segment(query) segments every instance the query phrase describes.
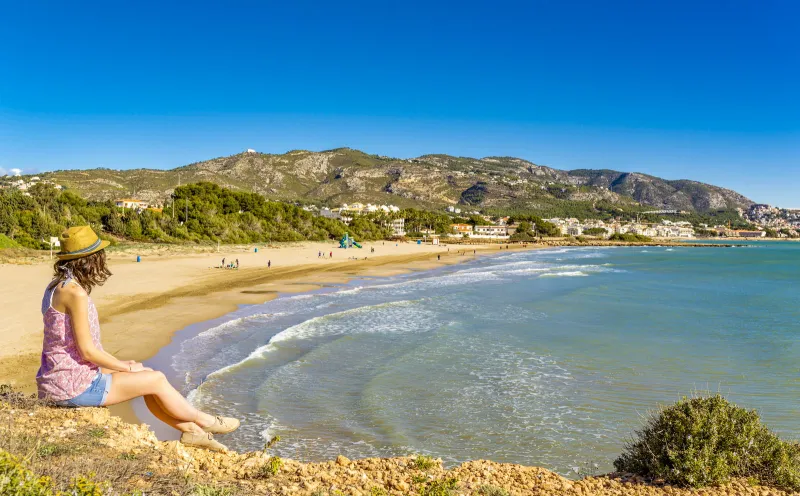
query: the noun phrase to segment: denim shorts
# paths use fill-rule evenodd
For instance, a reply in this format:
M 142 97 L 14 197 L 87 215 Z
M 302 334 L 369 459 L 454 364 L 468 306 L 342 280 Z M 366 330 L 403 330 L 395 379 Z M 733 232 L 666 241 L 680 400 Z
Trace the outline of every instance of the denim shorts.
M 99 372 L 91 384 L 84 392 L 73 398 L 56 402 L 56 405 L 64 407 L 96 407 L 103 406 L 111 387 L 112 379 L 111 374 L 104 374 Z

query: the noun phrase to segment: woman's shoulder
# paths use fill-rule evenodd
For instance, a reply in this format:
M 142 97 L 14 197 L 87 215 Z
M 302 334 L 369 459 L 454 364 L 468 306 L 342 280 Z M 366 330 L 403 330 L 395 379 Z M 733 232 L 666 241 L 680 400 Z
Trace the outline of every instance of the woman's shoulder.
M 60 297 L 58 298 L 66 303 L 74 301 L 76 302 L 88 300 L 88 293 L 78 284 L 74 281 L 70 280 L 65 283 L 58 283 L 54 291 L 54 295 Z

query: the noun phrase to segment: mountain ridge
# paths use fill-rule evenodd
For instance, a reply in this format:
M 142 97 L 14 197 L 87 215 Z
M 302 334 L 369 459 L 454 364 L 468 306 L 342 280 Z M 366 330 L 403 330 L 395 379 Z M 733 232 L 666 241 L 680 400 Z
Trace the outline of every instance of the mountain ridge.
M 732 190 L 688 179 L 668 180 L 647 174 L 606 169 L 585 169 L 563 170 L 515 157 L 492 156 L 479 158 L 432 154 L 406 159 L 375 155 L 348 148 L 338 148 L 324 151 L 293 150 L 282 154 L 247 152 L 200 161 L 170 169 L 110 169 L 60 170 L 38 175 L 63 185 L 91 199 L 116 199 L 122 196 L 135 196 L 151 202 L 164 201 L 179 183 L 210 181 L 229 188 L 257 192 L 271 199 L 333 205 L 358 201 L 437 209 L 458 204 L 483 209 L 509 209 L 542 210 L 564 202 L 578 202 L 596 208 L 598 204 L 632 208 L 639 206 L 699 212 L 739 208 L 746 209 L 755 202 Z

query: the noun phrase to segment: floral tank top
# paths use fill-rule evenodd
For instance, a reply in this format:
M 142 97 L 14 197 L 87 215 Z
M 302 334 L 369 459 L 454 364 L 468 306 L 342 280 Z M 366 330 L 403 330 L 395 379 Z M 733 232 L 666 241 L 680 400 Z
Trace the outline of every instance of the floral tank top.
M 70 316 L 55 309 L 52 305 L 52 299 L 56 286 L 46 289 L 42 302 L 42 310 L 44 326 L 43 348 L 40 368 L 36 376 L 39 398 L 61 401 L 74 398 L 88 389 L 99 371 L 99 366 L 81 358 L 74 335 Z M 95 305 L 89 297 L 88 304 L 88 314 L 91 338 L 95 346 L 101 350 L 99 321 Z M 59 284 L 63 287 L 73 279 L 69 279 Z

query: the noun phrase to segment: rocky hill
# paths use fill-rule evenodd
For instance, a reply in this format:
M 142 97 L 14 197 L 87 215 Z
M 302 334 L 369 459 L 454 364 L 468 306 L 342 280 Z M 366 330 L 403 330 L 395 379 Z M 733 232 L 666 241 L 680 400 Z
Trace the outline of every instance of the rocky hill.
M 366 154 L 360 151 L 344 148 L 321 152 L 293 151 L 282 154 L 243 153 L 196 163 L 170 170 L 139 169 L 122 171 L 107 169 L 58 171 L 41 175 L 92 199 L 112 199 L 130 195 L 152 201 L 163 201 L 179 183 L 210 181 L 232 188 L 258 192 L 272 199 L 297 200 L 334 205 L 356 201 L 433 208 L 460 204 L 482 209 L 502 209 L 547 210 L 558 205 L 571 202 L 595 206 L 599 203 L 635 208 L 641 206 L 702 212 L 722 209 L 747 208 L 754 203 L 738 193 L 719 187 L 687 180 L 670 181 L 643 174 L 604 170 L 559 170 L 512 157 L 488 157 L 480 159 L 442 155 L 426 155 L 411 159 L 400 159 Z

